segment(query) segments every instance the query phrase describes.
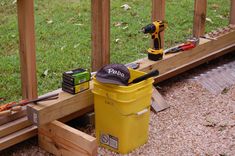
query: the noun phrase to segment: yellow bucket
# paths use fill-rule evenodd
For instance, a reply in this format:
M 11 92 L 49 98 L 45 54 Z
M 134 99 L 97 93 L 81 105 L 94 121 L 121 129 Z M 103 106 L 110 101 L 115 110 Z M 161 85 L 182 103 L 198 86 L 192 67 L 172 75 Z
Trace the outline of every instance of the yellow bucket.
M 94 87 L 92 91 L 94 94 L 95 123 L 96 131 L 96 136 L 98 140 L 100 146 L 102 146 L 119 153 L 125 154 L 147 142 L 148 136 L 148 129 L 150 113 L 150 104 L 152 92 L 152 87 L 153 79 L 151 78 L 148 79 L 135 84 L 132 84 L 128 86 L 122 86 L 109 84 L 105 84 L 98 82 L 94 77 Z M 146 73 L 129 69 L 131 76 L 130 81 Z

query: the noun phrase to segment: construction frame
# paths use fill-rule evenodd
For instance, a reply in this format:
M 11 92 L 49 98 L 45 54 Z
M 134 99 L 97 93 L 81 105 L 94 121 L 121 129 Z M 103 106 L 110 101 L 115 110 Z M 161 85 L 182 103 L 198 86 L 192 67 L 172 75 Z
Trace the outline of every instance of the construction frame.
M 27 107 L 23 111 L 12 114 L 0 120 L 0 150 L 4 149 L 38 134 L 39 140 L 39 145 L 47 151 L 56 155 L 97 155 L 97 150 L 98 146 L 94 137 L 68 126 L 63 123 L 93 110 L 93 95 L 91 91 L 93 86 L 91 82 L 90 89 L 75 95 L 72 95 L 62 91 L 60 89 L 53 92 L 59 93 L 59 99 L 51 101 L 40 102 L 36 105 L 32 104 Z M 230 52 L 235 49 L 235 31 L 234 27 L 235 21 L 235 0 L 231 0 L 230 19 L 230 29 L 224 33 L 220 32 L 215 40 L 200 38 L 200 42 L 198 46 L 190 50 L 186 53 L 182 52 L 166 56 L 161 60 L 156 62 L 143 58 L 134 62 L 140 64 L 139 70 L 147 72 L 157 68 L 161 74 L 155 78 L 155 82 L 159 82 L 174 76 L 201 64 Z M 17 5 L 19 36 L 20 44 L 19 49 L 20 55 L 22 94 L 22 99 L 33 99 L 38 97 L 37 89 L 36 66 L 35 28 L 34 23 L 34 0 L 18 0 Z M 110 0 L 91 0 L 92 22 L 92 70 L 95 71 L 105 65 L 110 63 Z M 207 0 L 194 0 L 194 13 L 193 36 L 200 37 L 205 34 Z M 165 0 L 152 0 L 152 21 L 159 20 L 164 20 L 165 16 Z M 63 133 L 63 138 L 59 137 Z

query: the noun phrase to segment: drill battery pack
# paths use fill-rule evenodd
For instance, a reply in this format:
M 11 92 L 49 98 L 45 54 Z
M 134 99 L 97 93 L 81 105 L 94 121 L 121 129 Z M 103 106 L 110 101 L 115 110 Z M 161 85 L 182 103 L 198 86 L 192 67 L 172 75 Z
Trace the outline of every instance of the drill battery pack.
M 157 61 L 162 59 L 163 57 L 163 55 L 161 54 L 156 54 L 148 53 L 148 59 L 150 60 Z
M 163 57 L 163 49 L 157 50 L 150 48 L 148 50 L 148 59 L 153 61 L 157 61 L 162 59 Z
M 89 72 L 86 70 L 81 68 L 77 68 L 79 69 L 76 69 L 64 72 L 63 75 L 63 82 L 69 85 L 74 86 L 82 83 L 88 81 L 90 81 L 91 76 L 90 72 Z
M 85 90 L 89 89 L 89 81 L 85 82 L 84 82 L 80 84 L 74 86 L 66 83 L 64 82 L 62 82 L 62 90 L 69 93 L 74 94 L 76 94 Z

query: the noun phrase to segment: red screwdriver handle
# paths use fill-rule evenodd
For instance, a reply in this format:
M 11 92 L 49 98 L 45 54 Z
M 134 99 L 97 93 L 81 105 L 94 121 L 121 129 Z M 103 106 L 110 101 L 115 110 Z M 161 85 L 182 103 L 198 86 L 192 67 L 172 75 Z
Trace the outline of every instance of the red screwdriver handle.
M 193 44 L 189 44 L 187 45 L 181 46 L 181 49 L 184 51 L 194 48 L 196 46 Z

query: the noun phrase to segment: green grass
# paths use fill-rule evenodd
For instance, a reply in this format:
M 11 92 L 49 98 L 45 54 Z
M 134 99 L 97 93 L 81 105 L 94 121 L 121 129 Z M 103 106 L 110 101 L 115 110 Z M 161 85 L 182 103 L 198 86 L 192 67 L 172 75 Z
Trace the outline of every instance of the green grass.
M 61 72 L 79 67 L 90 69 L 91 60 L 91 18 L 90 1 L 80 0 L 57 0 L 53 1 L 45 0 L 35 0 L 35 15 L 36 37 L 37 65 L 38 90 L 40 95 L 60 87 L 61 79 Z M 142 27 L 151 22 L 150 18 L 151 12 L 151 0 L 137 0 L 127 1 L 120 0 L 111 2 L 111 63 L 127 63 L 146 56 L 144 52 L 148 47 L 150 42 L 150 36 L 144 35 L 138 32 Z M 21 98 L 20 73 L 18 47 L 18 33 L 16 11 L 16 5 L 13 0 L 1 0 L 0 5 L 0 79 L 0 97 L 4 97 L 9 101 L 17 100 Z M 168 22 L 168 27 L 165 31 L 165 46 L 169 47 L 190 37 L 192 33 L 193 9 L 193 0 L 167 0 L 166 4 L 166 19 Z M 211 19 L 213 23 L 207 22 L 206 32 L 227 25 L 230 5 L 230 0 L 208 0 L 208 8 L 207 17 Z M 126 3 L 132 8 L 126 11 L 119 7 Z M 47 75 L 43 75 L 45 71 L 49 71 Z M 118 27 L 117 23 L 122 23 Z

